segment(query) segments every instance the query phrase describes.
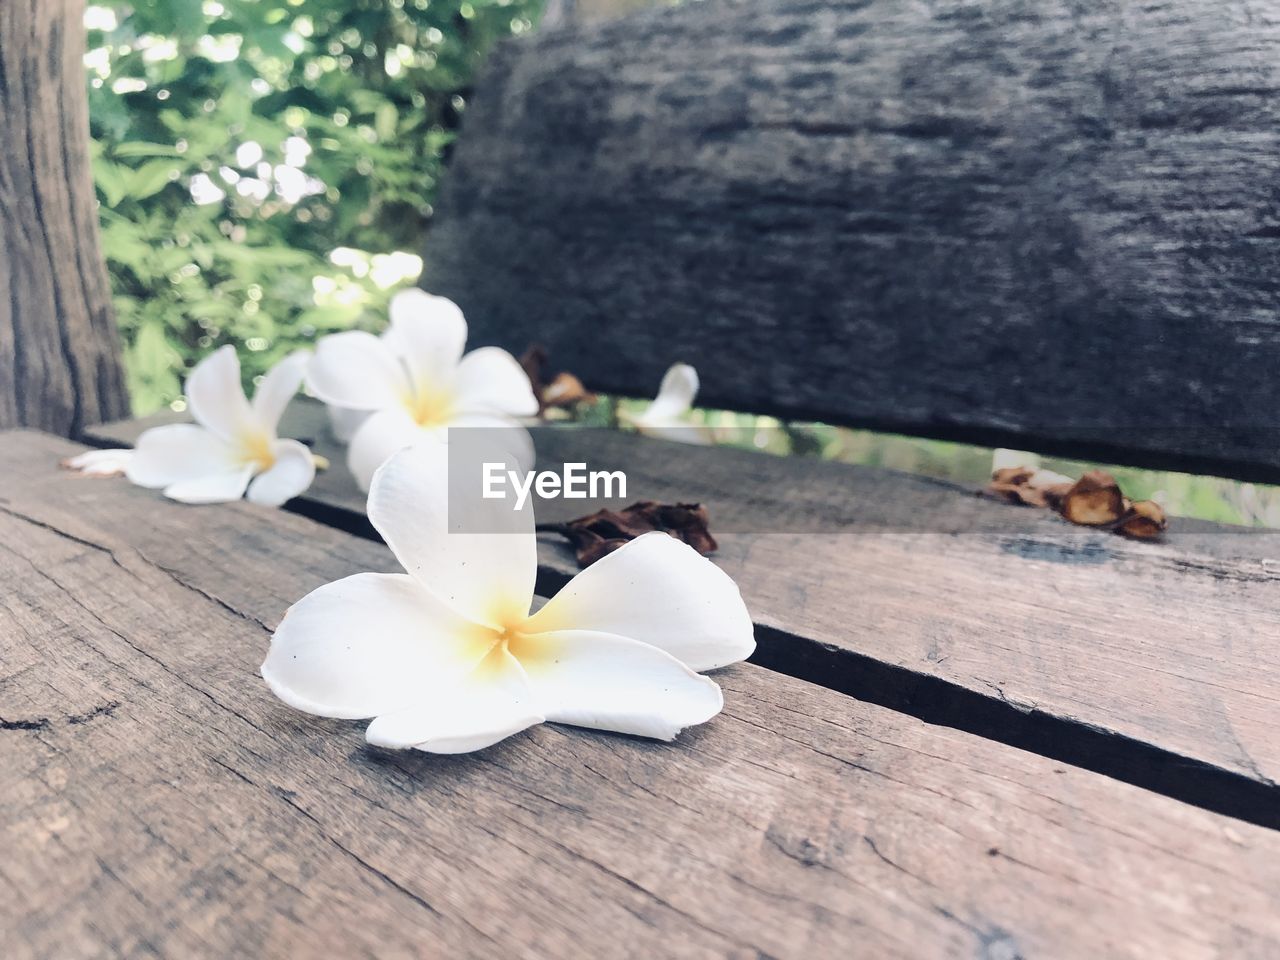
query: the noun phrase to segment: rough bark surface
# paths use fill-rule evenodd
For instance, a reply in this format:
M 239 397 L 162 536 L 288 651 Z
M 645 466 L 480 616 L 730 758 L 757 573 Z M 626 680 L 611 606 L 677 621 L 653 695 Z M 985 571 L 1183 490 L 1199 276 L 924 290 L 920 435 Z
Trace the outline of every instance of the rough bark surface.
M 127 415 L 128 406 L 107 280 L 99 246 L 95 194 L 89 169 L 87 108 L 84 69 L 83 0 L 5 0 L 0 5 L 0 217 L 0 426 L 27 425 L 70 436 L 86 425 Z
M 546 32 L 501 47 L 473 98 L 427 246 L 424 286 L 460 301 L 480 339 L 519 349 L 538 339 L 592 388 L 650 396 L 668 363 L 689 360 L 702 372 L 705 404 L 1254 477 L 1280 477 L 1276 372 L 1280 364 L 1280 15 L 1245 0 L 1188 0 L 1175 4 L 1036 2 L 713 1 Z
M 57 473 L 55 462 L 77 448 L 44 435 L 0 435 L 0 469 L 8 480 L 0 515 L 0 775 L 0 922 L 7 957 L 156 956 L 795 957 L 985 957 L 1044 956 L 1273 957 L 1280 951 L 1280 835 L 1028 753 L 908 717 L 746 664 L 719 671 L 726 712 L 669 744 L 545 725 L 478 754 L 450 758 L 366 747 L 359 724 L 304 716 L 275 700 L 257 674 L 271 631 L 289 604 L 321 583 L 363 570 L 395 569 L 388 550 L 286 513 L 240 503 L 192 509 L 126 483 Z

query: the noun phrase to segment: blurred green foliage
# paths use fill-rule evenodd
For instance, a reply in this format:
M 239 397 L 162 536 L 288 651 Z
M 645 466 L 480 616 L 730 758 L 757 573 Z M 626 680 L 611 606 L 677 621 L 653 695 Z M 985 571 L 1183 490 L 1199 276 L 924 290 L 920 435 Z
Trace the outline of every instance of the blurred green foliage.
M 135 0 L 90 4 L 86 14 L 93 167 L 105 250 L 136 414 L 179 401 L 181 378 L 200 356 L 225 342 L 237 345 L 249 380 L 286 353 L 328 331 L 384 323 L 386 301 L 393 289 L 415 279 L 421 265 L 415 254 L 429 216 L 442 161 L 465 103 L 467 87 L 484 52 L 498 37 L 530 30 L 541 0 Z

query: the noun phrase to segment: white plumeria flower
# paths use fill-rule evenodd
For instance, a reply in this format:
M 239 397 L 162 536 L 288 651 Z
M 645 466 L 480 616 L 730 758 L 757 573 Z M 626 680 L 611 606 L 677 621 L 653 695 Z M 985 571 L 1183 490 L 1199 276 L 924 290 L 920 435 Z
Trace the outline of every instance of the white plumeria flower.
M 110 477 L 124 475 L 133 454 L 132 449 L 103 449 L 89 451 L 63 461 L 63 466 L 91 477 Z
M 188 503 L 232 502 L 244 496 L 256 503 L 276 507 L 307 490 L 315 475 L 315 465 L 310 449 L 295 440 L 277 438 L 277 425 L 287 405 L 300 388 L 308 357 L 302 350 L 284 359 L 263 377 L 250 404 L 241 387 L 239 361 L 232 345 L 220 348 L 195 366 L 184 387 L 194 423 L 165 425 L 144 431 L 133 450 L 96 451 L 76 458 L 85 472 L 103 474 L 111 466 L 121 466 L 128 479 L 141 486 L 162 489 L 166 497 Z
M 325 404 L 331 431 L 337 441 L 343 444 L 349 444 L 357 430 L 372 413 L 367 410 L 346 408 L 332 404 Z M 380 339 L 387 343 L 399 357 L 401 351 L 397 348 L 397 342 L 390 327 L 382 332 Z M 392 299 L 392 309 L 398 309 L 395 305 L 402 295 L 407 294 L 412 300 L 413 291 L 401 291 Z
M 508 351 L 487 346 L 462 356 L 468 329 L 461 311 L 453 302 L 415 289 L 400 292 L 391 301 L 389 334 L 381 338 L 366 332 L 350 331 L 321 338 L 306 376 L 310 391 L 329 405 L 368 414 L 351 436 L 347 462 L 361 489 L 368 490 L 374 472 L 396 451 L 425 437 L 445 441 L 449 427 L 509 427 L 515 417 L 536 415 L 539 407 L 526 374 Z M 526 431 L 522 442 L 532 449 Z
M 711 719 L 724 704 L 719 686 L 697 672 L 744 660 L 755 648 L 752 623 L 735 584 L 723 571 L 685 544 L 661 532 L 641 536 L 589 567 L 531 616 L 537 561 L 532 510 L 513 510 L 509 501 L 477 498 L 463 506 L 449 504 L 448 445 L 422 444 L 398 452 L 376 473 L 369 496 L 368 516 L 408 573 L 361 573 L 321 587 L 291 606 L 274 635 L 261 673 L 273 692 L 290 706 L 319 716 L 373 720 L 365 733 L 369 744 L 453 754 L 480 749 L 545 720 L 670 741 L 682 728 Z
M 696 370 L 688 364 L 676 363 L 668 369 L 661 382 L 657 396 L 642 413 L 628 418 L 632 426 L 642 434 L 675 441 L 698 444 L 710 443 L 710 438 L 706 430 L 687 422 L 686 418 L 691 409 L 699 387 L 699 379 Z

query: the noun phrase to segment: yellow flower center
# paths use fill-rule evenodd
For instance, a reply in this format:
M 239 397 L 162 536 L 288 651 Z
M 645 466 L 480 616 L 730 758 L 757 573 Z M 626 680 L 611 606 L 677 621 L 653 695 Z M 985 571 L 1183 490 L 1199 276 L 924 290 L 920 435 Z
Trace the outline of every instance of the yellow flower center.
M 526 672 L 534 672 L 547 663 L 555 661 L 556 647 L 545 634 L 530 634 L 522 632 L 523 618 L 518 625 L 500 629 L 484 629 L 484 637 L 479 641 L 488 647 L 475 669 L 480 672 L 499 672 L 502 668 L 504 652 L 511 654 Z
M 264 432 L 254 432 L 242 438 L 240 454 L 240 462 L 246 466 L 253 465 L 257 472 L 265 472 L 275 465 L 275 458 L 272 448 L 271 438 Z
M 453 399 L 449 391 L 427 387 L 418 387 L 414 391 L 407 393 L 403 399 L 404 404 L 412 419 L 421 427 L 443 426 L 451 420 L 453 415 Z

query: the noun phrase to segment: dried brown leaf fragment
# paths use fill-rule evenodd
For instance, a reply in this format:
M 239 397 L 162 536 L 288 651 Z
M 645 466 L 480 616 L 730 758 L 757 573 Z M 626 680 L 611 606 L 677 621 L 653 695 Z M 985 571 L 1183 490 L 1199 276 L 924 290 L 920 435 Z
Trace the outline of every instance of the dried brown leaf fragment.
M 1148 500 L 1133 502 L 1126 498 L 1114 477 L 1102 470 L 1089 471 L 1074 482 L 1060 474 L 1027 466 L 1009 466 L 994 470 L 991 482 L 984 491 L 987 495 L 1016 504 L 1053 509 L 1069 522 L 1079 525 L 1108 529 L 1130 538 L 1146 540 L 1158 539 L 1168 527 L 1168 519 L 1159 503 Z
M 585 388 L 580 379 L 568 371 L 561 371 L 548 380 L 546 371 L 549 355 L 547 348 L 538 342 L 529 346 L 519 358 L 519 362 L 529 380 L 538 403 L 540 416 L 550 409 L 571 409 L 580 404 L 595 402 L 596 396 Z
M 1168 527 L 1168 519 L 1163 509 L 1156 501 L 1144 500 L 1132 503 L 1127 514 L 1116 527 L 1116 532 L 1134 539 L 1150 540 L 1159 538 Z
M 639 501 L 620 511 L 604 509 L 566 523 L 538 525 L 540 531 L 558 533 L 567 538 L 574 547 L 581 567 L 585 567 L 633 539 L 654 531 L 664 532 L 689 545 L 703 555 L 713 553 L 718 547 L 709 529 L 709 518 L 706 508 L 700 504 L 666 504 L 653 501 Z
M 986 489 L 987 494 L 1011 503 L 1043 508 L 1056 508 L 1072 485 L 1070 478 L 1050 471 L 1023 466 L 1002 468 L 994 471 L 991 482 Z
M 1126 514 L 1127 504 L 1117 481 L 1105 471 L 1095 470 L 1084 473 L 1065 494 L 1058 509 L 1059 513 L 1070 522 L 1086 526 L 1111 526 L 1119 522 Z

